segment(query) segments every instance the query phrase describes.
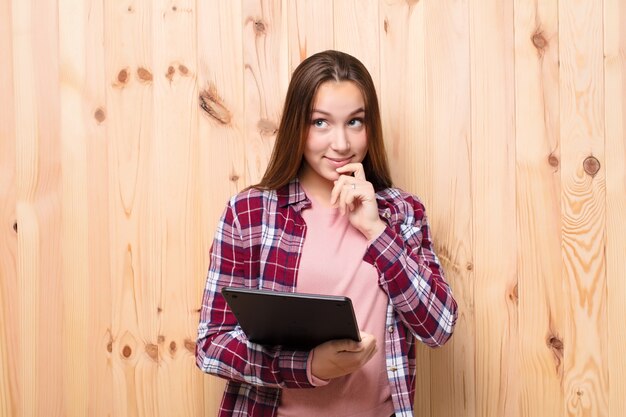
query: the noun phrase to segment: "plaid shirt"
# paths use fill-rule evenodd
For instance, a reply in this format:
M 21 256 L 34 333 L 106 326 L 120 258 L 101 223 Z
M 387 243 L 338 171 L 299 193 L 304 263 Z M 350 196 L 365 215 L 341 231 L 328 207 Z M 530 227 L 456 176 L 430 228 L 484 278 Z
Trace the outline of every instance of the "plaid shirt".
M 201 309 L 196 357 L 198 367 L 203 371 L 228 380 L 219 413 L 220 417 L 234 416 L 275 417 L 280 403 L 281 388 L 312 388 L 307 377 L 306 367 L 309 351 L 297 351 L 259 345 L 248 341 L 219 291 L 226 286 L 236 286 L 268 289 L 294 293 L 306 227 L 300 211 L 311 205 L 297 179 L 279 190 L 265 191 L 249 189 L 233 197 L 227 206 L 217 229 L 210 256 L 210 265 Z M 444 279 L 438 259 L 433 251 L 424 206 L 416 197 L 395 188 L 388 188 L 377 193 L 379 213 L 388 226 L 368 247 L 363 259 L 375 267 L 379 276 L 379 285 L 389 297 L 386 319 L 385 346 L 387 370 L 396 417 L 412 417 L 415 385 L 415 339 L 432 347 L 441 346 L 451 337 L 457 317 L 457 306 L 450 289 Z

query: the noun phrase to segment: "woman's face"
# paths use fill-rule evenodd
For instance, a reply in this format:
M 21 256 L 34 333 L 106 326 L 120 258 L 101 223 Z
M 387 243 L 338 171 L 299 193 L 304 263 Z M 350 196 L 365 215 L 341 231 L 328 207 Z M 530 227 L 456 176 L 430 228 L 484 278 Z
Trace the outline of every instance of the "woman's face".
M 320 85 L 314 98 L 308 134 L 305 145 L 303 166 L 300 172 L 300 180 L 305 183 L 325 183 L 332 188 L 333 182 L 339 178 L 336 169 L 349 163 L 362 162 L 367 152 L 367 139 L 365 123 L 365 106 L 363 97 L 358 87 L 350 81 L 329 81 Z

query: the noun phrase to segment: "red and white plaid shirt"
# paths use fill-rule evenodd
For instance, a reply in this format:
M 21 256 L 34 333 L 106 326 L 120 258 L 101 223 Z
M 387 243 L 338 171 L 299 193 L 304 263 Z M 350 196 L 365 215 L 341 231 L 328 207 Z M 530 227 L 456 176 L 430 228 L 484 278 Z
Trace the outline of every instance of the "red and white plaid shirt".
M 311 205 L 297 179 L 279 190 L 264 191 L 249 189 L 233 197 L 227 206 L 218 226 L 210 255 L 210 263 L 199 323 L 196 358 L 198 367 L 203 371 L 228 380 L 218 417 L 275 417 L 280 403 L 281 388 L 312 388 L 307 377 L 306 365 L 309 351 L 297 351 L 259 345 L 248 341 L 220 293 L 222 287 L 235 286 L 295 292 L 300 257 L 307 227 L 301 215 L 301 210 Z M 368 246 L 364 259 L 378 270 L 380 286 L 389 297 L 386 319 L 385 355 L 396 417 L 412 417 L 415 385 L 415 339 L 433 347 L 442 345 L 451 337 L 457 317 L 457 305 L 445 280 L 438 259 L 433 251 L 424 206 L 415 196 L 395 188 L 389 188 L 376 193 L 379 214 L 389 227 Z

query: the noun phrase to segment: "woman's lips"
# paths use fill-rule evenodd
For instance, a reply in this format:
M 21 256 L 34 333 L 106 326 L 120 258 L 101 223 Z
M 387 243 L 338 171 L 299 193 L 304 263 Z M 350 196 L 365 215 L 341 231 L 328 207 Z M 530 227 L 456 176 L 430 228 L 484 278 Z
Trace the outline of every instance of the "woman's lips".
M 350 163 L 351 158 L 338 159 L 334 158 L 330 158 L 326 157 L 326 158 L 333 167 L 338 168 L 346 165 L 349 163 Z

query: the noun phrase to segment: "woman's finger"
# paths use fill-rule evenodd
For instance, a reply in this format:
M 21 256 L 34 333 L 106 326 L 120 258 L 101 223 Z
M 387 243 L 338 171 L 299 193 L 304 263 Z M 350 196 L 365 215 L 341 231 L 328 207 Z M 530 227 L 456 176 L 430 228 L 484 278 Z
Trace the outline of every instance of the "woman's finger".
M 332 189 L 331 194 L 330 204 L 333 205 L 338 202 L 340 196 L 345 190 L 346 186 L 354 188 L 357 186 L 355 177 L 350 176 L 346 175 L 341 175 L 338 180 L 337 179 L 334 183 L 333 191 Z
M 363 165 L 360 163 L 350 163 L 336 169 L 337 172 L 341 174 L 347 174 L 351 173 L 354 177 L 360 180 L 366 180 L 366 178 Z

